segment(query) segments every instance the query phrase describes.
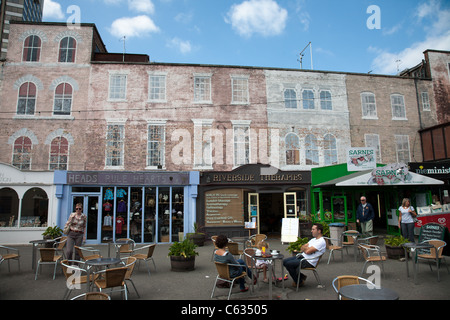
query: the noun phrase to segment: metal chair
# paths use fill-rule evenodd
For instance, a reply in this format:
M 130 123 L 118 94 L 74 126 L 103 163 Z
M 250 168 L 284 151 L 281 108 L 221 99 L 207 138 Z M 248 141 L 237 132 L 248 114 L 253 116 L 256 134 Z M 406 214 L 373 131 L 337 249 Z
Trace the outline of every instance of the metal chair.
M 55 248 L 58 254 L 60 253 L 63 259 L 67 259 L 67 257 L 65 257 L 65 252 L 64 248 L 67 242 L 67 236 L 63 236 L 55 239 L 55 243 L 53 243 L 53 248 Z
M 127 271 L 125 277 L 125 281 L 129 281 L 132 285 L 139 299 L 140 297 L 140 296 L 132 279 L 132 276 L 137 258 L 135 257 L 127 257 L 121 259 L 127 269 Z
M 140 262 L 141 260 L 147 262 L 149 276 L 151 275 L 150 270 L 150 265 L 149 261 L 152 261 L 156 272 L 156 267 L 155 262 L 153 258 L 153 254 L 156 246 L 156 244 L 151 244 L 139 248 L 135 248 L 133 251 L 134 254 L 131 255 L 131 257 L 135 257 L 139 261 L 139 265 L 138 268 L 140 266 Z M 141 250 L 144 250 L 147 249 L 147 253 L 134 253 Z
M 41 257 L 39 261 L 36 269 L 35 280 L 37 280 L 37 276 L 39 271 L 40 266 L 45 264 L 54 265 L 53 277 L 53 281 L 55 278 L 56 270 L 58 263 L 62 256 L 56 254 L 56 249 L 54 248 L 39 248 Z
M 66 279 L 66 291 L 63 297 L 63 301 L 64 300 L 68 299 L 72 290 L 76 289 L 78 285 L 84 284 L 91 283 L 98 278 L 98 275 L 92 274 L 91 273 L 89 282 L 87 275 L 88 273 L 86 268 L 84 268 L 84 262 L 76 260 L 62 260 L 61 265 L 64 275 Z
M 244 270 L 239 276 L 232 278 L 230 277 L 229 270 L 229 266 L 232 266 L 243 267 L 239 264 L 227 264 L 223 263 L 215 262 L 218 274 L 215 281 L 212 292 L 211 297 L 212 298 L 213 298 L 215 290 L 217 283 L 218 280 L 221 280 L 225 282 L 230 283 L 230 287 L 228 295 L 228 299 L 229 301 L 230 297 L 233 287 L 235 281 L 241 278 L 246 278 L 247 274 Z
M 101 291 L 107 289 L 111 289 L 111 292 L 118 291 L 122 292 L 125 297 L 125 300 L 128 300 L 127 290 L 127 286 L 125 282 L 125 278 L 128 268 L 126 267 L 121 267 L 117 268 L 113 268 L 96 272 L 95 275 L 103 275 L 103 277 L 99 278 L 94 281 L 95 286 Z M 121 288 L 117 290 L 113 289 L 119 287 Z
M 340 300 L 347 300 L 344 296 L 344 299 L 339 293 L 340 288 L 341 288 L 348 285 L 359 284 L 364 281 L 367 285 L 371 285 L 375 288 L 377 286 L 370 281 L 361 277 L 349 275 L 343 275 L 335 278 L 332 282 L 333 289 L 334 289 L 338 296 L 339 301 Z
M 2 249 L 7 252 L 6 253 L 0 254 L 1 260 L 1 262 L 6 261 L 8 261 L 8 272 L 10 272 L 10 260 L 16 260 L 18 263 L 18 269 L 20 272 L 20 254 L 18 249 L 13 248 L 1 245 L 0 246 L 0 250 L 2 250 Z
M 431 261 L 435 261 L 437 268 L 437 278 L 439 282 L 440 280 L 440 276 L 439 272 L 441 261 L 441 260 L 444 261 L 448 272 L 449 272 L 449 269 L 445 259 L 443 255 L 442 256 L 443 249 L 446 245 L 446 242 L 441 240 L 436 240 L 432 239 L 434 240 L 427 240 L 422 242 L 427 242 L 433 245 L 434 247 L 435 248 L 431 248 L 429 253 L 417 254 L 417 258 L 422 260 L 426 260 L 429 262 L 430 270 L 432 270 L 431 265 Z
M 302 262 L 304 260 L 312 260 L 317 258 L 318 257 L 312 258 L 302 258 L 300 261 L 298 269 L 298 277 L 296 283 L 296 290 L 298 293 L 298 290 L 300 282 L 301 270 L 307 270 L 312 271 L 315 277 L 318 284 L 318 286 L 322 286 L 319 275 L 316 270 L 319 265 L 320 261 L 323 256 L 323 254 L 321 254 L 318 258 L 318 259 L 317 263 L 315 267 L 301 268 Z
M 333 239 L 326 237 L 322 237 L 325 239 L 326 243 L 326 248 L 330 251 L 328 261 L 328 265 L 332 256 L 334 261 L 334 250 L 335 252 L 337 250 L 341 252 L 341 257 L 343 262 L 343 247 L 341 246 L 335 245 L 331 242 L 334 241 L 338 241 L 337 239 Z
M 247 243 L 246 247 L 257 247 L 260 241 L 263 241 L 267 239 L 267 236 L 264 234 L 255 234 L 250 237 L 248 241 L 247 239 Z
M 359 232 L 355 230 L 348 230 L 344 232 L 343 232 L 342 236 L 347 238 L 347 241 L 342 241 L 342 244 L 345 249 L 346 247 L 346 251 L 348 255 L 348 247 L 353 247 L 355 244 L 355 236 L 351 234 L 359 234 Z
M 218 236 L 216 235 L 212 236 L 211 235 L 211 239 L 214 245 L 213 252 L 212 251 L 211 261 L 213 261 L 215 250 L 219 249 L 216 245 L 216 240 Z
M 251 281 L 252 289 L 253 291 L 255 281 L 258 277 L 258 273 L 264 272 L 263 271 L 263 269 L 259 268 L 256 267 L 256 263 L 254 259 L 253 258 L 255 254 L 256 250 L 255 248 L 246 248 L 243 253 L 244 253 L 244 260 L 247 267 L 251 270 L 252 276 Z M 256 282 L 258 287 L 259 289 L 259 281 Z
M 74 247 L 77 252 L 79 256 L 82 261 L 86 261 L 88 260 L 101 258 L 100 251 L 91 247 L 80 247 L 76 246 Z M 84 254 L 85 252 L 89 254 L 90 255 L 86 255 Z
M 123 254 L 126 254 L 131 255 L 133 252 L 135 245 L 135 241 L 129 238 L 119 238 L 121 239 L 116 239 L 116 241 L 121 241 L 128 242 L 123 244 L 117 245 L 116 243 L 116 252 L 118 257 Z
M 363 274 L 367 264 L 368 263 L 370 262 L 372 264 L 376 262 L 380 262 L 381 264 L 382 270 L 384 274 L 384 268 L 383 261 L 386 261 L 386 256 L 382 255 L 381 251 L 379 246 L 363 244 L 360 244 L 359 247 L 362 253 L 365 262 L 363 266 L 362 273 L 360 274 Z
M 70 300 L 82 300 L 80 299 L 87 300 L 111 300 L 110 296 L 104 293 L 98 292 L 87 292 L 89 293 L 84 293 L 75 297 L 74 297 Z

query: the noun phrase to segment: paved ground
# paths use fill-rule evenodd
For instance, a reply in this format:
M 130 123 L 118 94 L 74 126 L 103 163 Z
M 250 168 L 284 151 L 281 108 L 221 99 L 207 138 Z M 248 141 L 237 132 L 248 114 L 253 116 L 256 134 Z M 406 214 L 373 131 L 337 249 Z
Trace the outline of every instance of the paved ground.
M 213 247 L 212 242 L 207 242 L 205 246 L 197 248 L 199 255 L 196 259 L 196 267 L 194 271 L 188 272 L 170 272 L 170 262 L 167 256 L 169 244 L 157 244 L 154 255 L 156 270 L 151 265 L 151 276 L 148 275 L 145 264 L 141 264 L 139 269 L 135 269 L 133 280 L 141 296 L 140 300 L 192 300 L 215 301 L 225 300 L 229 289 L 216 289 L 215 297 L 211 300 L 210 296 L 216 275 L 216 270 L 211 258 Z M 45 266 L 35 282 L 34 278 L 35 274 L 31 267 L 31 246 L 18 246 L 21 256 L 21 269 L 19 273 L 16 262 L 11 261 L 11 272 L 8 273 L 7 263 L 3 263 L 0 267 L 0 300 L 61 300 L 65 291 L 65 279 L 59 268 L 57 272 L 56 279 L 52 280 L 52 266 Z M 385 271 L 381 279 L 381 286 L 390 288 L 398 292 L 401 300 L 441 300 L 450 298 L 450 277 L 444 265 L 441 269 L 441 281 L 437 282 L 437 275 L 435 266 L 431 272 L 426 262 L 420 262 L 416 285 L 412 276 L 412 264 L 410 260 L 410 278 L 406 276 L 406 262 L 388 259 L 383 266 Z M 273 298 L 277 300 L 336 300 L 337 296 L 332 287 L 331 283 L 336 276 L 347 274 L 360 275 L 364 263 L 360 255 L 355 262 L 352 248 L 348 253 L 344 250 L 344 258 L 342 262 L 340 252 L 335 252 L 335 259 L 327 264 L 329 252 L 325 254 L 317 270 L 320 276 L 323 287 L 319 287 L 311 271 L 304 271 L 308 276 L 305 286 L 296 291 L 291 286 L 291 279 L 285 282 L 284 292 L 280 287 L 273 287 Z M 268 300 L 268 284 L 260 282 L 254 293 L 248 292 L 240 294 L 238 286 L 233 289 L 232 300 Z M 287 244 L 281 244 L 280 239 L 270 239 L 269 243 L 271 247 L 279 250 L 288 257 Z M 107 246 L 97 245 L 103 255 L 107 257 Z M 138 300 L 134 291 L 130 288 L 129 300 Z M 83 292 L 83 288 L 72 293 L 71 297 Z M 119 294 L 113 294 L 111 299 L 116 300 L 121 298 Z M 280 272 L 280 265 L 277 263 L 277 271 Z M 446 259 L 450 264 L 450 256 Z M 371 274 L 365 274 L 366 279 Z M 382 239 L 380 243 L 383 250 Z

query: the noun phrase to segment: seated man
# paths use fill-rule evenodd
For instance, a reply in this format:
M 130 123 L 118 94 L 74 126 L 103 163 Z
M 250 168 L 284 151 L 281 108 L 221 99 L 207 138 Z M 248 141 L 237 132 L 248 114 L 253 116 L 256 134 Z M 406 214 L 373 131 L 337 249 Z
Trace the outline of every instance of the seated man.
M 294 281 L 293 286 L 297 286 L 296 282 L 298 278 L 297 270 L 299 266 L 301 259 L 305 258 L 311 260 L 303 260 L 301 268 L 307 268 L 316 267 L 320 256 L 325 252 L 326 248 L 326 244 L 325 240 L 322 235 L 323 231 L 323 227 L 320 223 L 315 223 L 312 227 L 312 234 L 313 238 L 306 244 L 301 247 L 301 253 L 297 254 L 296 256 L 284 259 L 283 262 L 284 267 L 286 268 Z M 299 286 L 303 285 L 307 275 L 301 274 Z

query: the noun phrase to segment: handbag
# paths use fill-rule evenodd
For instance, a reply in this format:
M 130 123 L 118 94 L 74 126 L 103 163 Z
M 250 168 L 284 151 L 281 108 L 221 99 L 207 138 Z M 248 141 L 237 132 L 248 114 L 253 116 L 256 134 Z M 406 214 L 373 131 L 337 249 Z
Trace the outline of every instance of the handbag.
M 66 224 L 63 230 L 64 235 L 65 234 L 68 234 L 70 232 L 70 228 L 71 220 L 73 219 L 70 219 Z

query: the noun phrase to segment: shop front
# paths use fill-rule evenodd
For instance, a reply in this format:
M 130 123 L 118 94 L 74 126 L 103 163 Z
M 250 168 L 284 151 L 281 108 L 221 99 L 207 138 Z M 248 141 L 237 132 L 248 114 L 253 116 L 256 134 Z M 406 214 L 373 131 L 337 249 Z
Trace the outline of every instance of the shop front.
M 42 234 L 48 226 L 53 226 L 56 222 L 57 203 L 53 181 L 54 175 L 52 171 L 34 172 L 36 171 L 21 171 L 11 165 L 0 163 L 0 244 L 28 244 L 30 240 L 42 239 Z
M 410 171 L 419 174 L 442 181 L 444 184 L 431 187 L 430 189 L 432 196 L 431 205 L 418 208 L 419 217 L 415 227 L 419 227 L 428 223 L 438 223 L 450 229 L 450 197 L 449 193 L 450 187 L 450 160 L 444 160 L 442 161 L 434 161 L 418 163 L 409 163 Z
M 63 226 L 77 203 L 83 203 L 83 213 L 88 216 L 86 242 L 93 244 L 110 242 L 120 238 L 131 238 L 137 243 L 172 242 L 181 240 L 187 232 L 192 232 L 195 220 L 197 189 L 199 178 L 198 172 L 111 172 L 107 171 L 85 172 L 60 171 L 55 174 L 55 184 L 62 189 L 64 194 L 61 204 L 59 225 Z
M 209 235 L 224 234 L 229 237 L 246 236 L 257 233 L 262 233 L 276 237 L 280 236 L 283 218 L 291 218 L 306 217 L 309 212 L 309 200 L 311 177 L 310 171 L 282 171 L 270 166 L 258 164 L 248 164 L 229 172 L 219 171 L 215 172 L 205 172 L 201 173 L 197 211 L 197 220 Z
M 444 182 L 411 172 L 405 164 L 391 164 L 385 165 L 377 164 L 377 168 L 356 172 L 347 171 L 347 163 L 333 166 L 312 169 L 312 209 L 314 221 L 341 222 L 348 226 L 356 227 L 356 209 L 360 202 L 360 197 L 365 196 L 367 200 L 373 207 L 375 212 L 374 229 L 381 229 L 391 234 L 398 234 L 398 210 L 404 198 L 409 198 L 414 207 L 424 207 L 432 204 L 432 188 L 443 184 Z

